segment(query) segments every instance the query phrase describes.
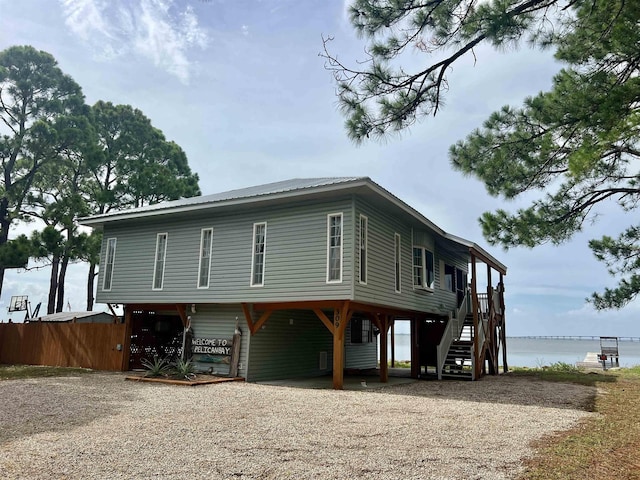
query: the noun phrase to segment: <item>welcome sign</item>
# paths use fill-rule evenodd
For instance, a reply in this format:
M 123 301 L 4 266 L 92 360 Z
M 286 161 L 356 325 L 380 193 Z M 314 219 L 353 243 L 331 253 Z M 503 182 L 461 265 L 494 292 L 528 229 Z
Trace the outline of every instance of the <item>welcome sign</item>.
M 192 341 L 192 353 L 195 354 L 221 355 L 222 356 L 231 356 L 233 344 L 233 339 L 227 338 L 194 338 Z

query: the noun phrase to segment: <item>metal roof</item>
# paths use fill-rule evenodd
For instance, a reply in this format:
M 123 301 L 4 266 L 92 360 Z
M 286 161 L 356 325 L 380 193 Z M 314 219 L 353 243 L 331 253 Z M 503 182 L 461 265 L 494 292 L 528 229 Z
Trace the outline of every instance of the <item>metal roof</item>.
M 106 312 L 88 311 L 79 311 L 77 312 L 60 312 L 46 315 L 35 318 L 30 319 L 30 321 L 55 322 L 70 322 L 74 319 L 80 319 L 92 317 L 101 317 L 105 316 L 112 317 L 112 315 Z
M 243 200 L 289 193 L 304 190 L 332 186 L 362 180 L 368 180 L 368 177 L 328 177 L 324 178 L 292 179 L 283 181 L 237 189 L 214 194 L 187 198 L 159 203 L 151 205 L 87 217 L 79 220 L 85 225 L 102 224 L 112 218 L 134 215 L 148 216 L 144 214 L 157 214 L 168 210 L 181 209 L 185 207 L 192 207 L 196 208 L 213 204 L 226 203 Z
M 415 209 L 367 177 L 326 177 L 320 178 L 292 179 L 273 183 L 232 190 L 216 194 L 187 198 L 136 208 L 83 218 L 80 223 L 87 226 L 99 227 L 112 221 L 136 219 L 168 214 L 174 214 L 205 209 L 235 206 L 300 197 L 315 194 L 361 192 L 373 193 L 404 211 L 420 223 L 452 242 L 473 250 L 484 262 L 489 261 L 500 271 L 506 274 L 506 267 L 491 255 L 475 243 L 447 233 Z

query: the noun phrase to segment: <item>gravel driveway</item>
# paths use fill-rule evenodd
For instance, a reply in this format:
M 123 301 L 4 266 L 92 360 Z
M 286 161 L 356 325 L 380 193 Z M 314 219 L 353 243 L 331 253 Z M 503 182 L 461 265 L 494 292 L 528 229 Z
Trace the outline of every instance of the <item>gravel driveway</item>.
M 529 443 L 550 432 L 567 429 L 589 414 L 584 409 L 596 393 L 591 387 L 540 382 L 507 376 L 487 377 L 478 382 L 426 381 L 362 391 L 315 390 L 241 383 L 230 383 L 193 387 L 125 382 L 123 375 L 98 373 L 69 377 L 0 381 L 0 479 L 111 479 L 115 478 L 200 479 L 220 478 L 247 479 L 352 479 L 356 478 L 413 479 L 513 479 L 521 470 L 521 459 L 531 454 Z

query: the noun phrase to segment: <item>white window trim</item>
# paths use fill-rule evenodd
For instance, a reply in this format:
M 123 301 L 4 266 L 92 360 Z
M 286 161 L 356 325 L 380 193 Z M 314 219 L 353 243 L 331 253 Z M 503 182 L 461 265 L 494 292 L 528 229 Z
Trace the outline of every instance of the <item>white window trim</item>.
M 412 250 L 412 282 L 414 290 L 419 290 L 433 293 L 435 290 L 435 254 L 430 248 L 419 245 L 413 245 Z M 413 266 L 414 257 L 413 250 L 416 249 L 421 249 L 421 263 L 420 267 L 422 271 L 422 285 L 416 285 L 414 279 Z M 427 251 L 431 253 L 433 257 L 434 278 L 433 287 L 429 287 L 427 284 L 428 279 L 427 270 L 426 253 Z
M 401 250 L 402 252 L 401 236 L 399 233 L 395 233 L 394 236 L 394 289 L 396 293 L 402 293 L 402 271 Z
M 266 267 L 266 256 L 267 234 L 267 222 L 257 222 L 253 224 L 253 230 L 251 246 L 252 247 L 251 268 L 250 287 L 262 287 L 264 286 Z M 262 254 L 263 258 L 262 267 L 262 274 L 261 283 L 254 283 L 254 274 L 256 255 L 256 231 L 257 227 L 263 225 L 264 225 L 264 249 Z
M 344 219 L 343 212 L 332 213 L 327 214 L 327 264 L 326 283 L 342 283 L 343 275 L 343 260 L 344 224 Z M 340 263 L 340 271 L 338 279 L 330 279 L 330 261 L 331 239 L 331 217 L 340 216 L 340 243 L 339 247 Z
M 156 245 L 154 253 L 154 272 L 152 282 L 152 291 L 159 291 L 163 290 L 164 282 L 164 275 L 166 267 L 166 254 L 168 246 L 168 232 L 158 233 L 156 239 Z M 162 263 L 162 270 L 160 280 L 160 287 L 155 287 L 156 281 L 158 263 L 157 259 L 158 255 L 158 249 L 160 245 L 160 239 L 163 235 L 165 238 L 164 247 Z
M 213 239 L 213 228 L 209 227 L 210 228 L 201 228 L 201 237 L 200 242 L 198 271 L 197 284 L 197 289 L 208 289 L 210 286 L 210 280 L 212 261 Z M 211 232 L 211 239 L 209 247 L 208 257 L 209 261 L 209 265 L 207 275 L 207 280 L 206 285 L 200 285 L 202 264 L 203 260 L 202 251 L 203 253 L 203 245 L 205 234 L 205 232 Z
M 359 283 L 362 285 L 367 285 L 368 271 L 368 218 L 366 215 L 360 214 L 358 253 L 359 262 L 360 262 L 358 274 Z M 362 278 L 362 250 L 363 220 L 365 226 L 364 233 L 365 231 L 364 240 L 364 281 Z
M 111 291 L 113 282 L 113 273 L 115 266 L 115 257 L 117 242 L 117 237 L 112 237 L 107 239 L 105 257 L 105 268 L 103 280 L 102 291 Z M 110 245 L 113 240 L 112 259 L 110 272 L 106 267 L 108 263 L 109 259 Z M 107 277 L 108 272 L 109 283 L 109 287 L 106 289 Z

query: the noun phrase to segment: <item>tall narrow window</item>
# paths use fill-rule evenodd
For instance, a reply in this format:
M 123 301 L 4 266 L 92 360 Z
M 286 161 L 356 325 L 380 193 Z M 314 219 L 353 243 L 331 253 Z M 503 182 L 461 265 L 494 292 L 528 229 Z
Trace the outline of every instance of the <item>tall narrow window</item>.
M 413 247 L 413 281 L 414 287 L 423 287 L 424 283 L 423 262 L 423 249 L 418 247 Z
M 444 272 L 444 289 L 452 292 L 456 292 L 455 281 L 455 267 L 445 263 Z
M 162 290 L 163 284 L 165 266 L 167 243 L 168 233 L 161 233 L 157 235 L 154 273 L 153 282 L 153 290 Z
M 395 291 L 399 294 L 401 291 L 401 235 L 396 233 L 395 236 L 394 256 L 395 258 Z
M 209 288 L 209 283 L 211 264 L 212 240 L 213 232 L 213 228 L 201 229 L 200 256 L 198 282 L 198 288 Z
M 433 289 L 435 286 L 435 281 L 434 260 L 434 256 L 432 252 L 428 250 L 424 250 L 425 256 L 425 270 L 426 268 L 425 277 L 426 281 L 425 286 L 429 289 Z
M 342 213 L 338 214 L 332 214 L 328 215 L 327 226 L 327 246 L 328 250 L 327 257 L 327 282 L 342 282 L 342 232 L 343 222 Z
M 367 280 L 367 254 L 368 232 L 368 219 L 365 215 L 360 215 L 360 250 L 359 261 L 360 259 L 359 282 L 362 284 L 366 284 Z
M 107 241 L 107 245 L 105 263 L 103 283 L 103 290 L 110 291 L 111 289 L 115 259 L 116 243 L 116 238 L 109 238 Z
M 422 247 L 413 247 L 413 283 L 414 287 L 432 290 L 435 285 L 434 256 L 432 252 Z
M 265 256 L 266 250 L 266 233 L 267 223 L 255 223 L 253 230 L 253 253 L 251 279 L 251 286 L 264 286 L 264 281 Z

